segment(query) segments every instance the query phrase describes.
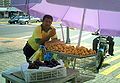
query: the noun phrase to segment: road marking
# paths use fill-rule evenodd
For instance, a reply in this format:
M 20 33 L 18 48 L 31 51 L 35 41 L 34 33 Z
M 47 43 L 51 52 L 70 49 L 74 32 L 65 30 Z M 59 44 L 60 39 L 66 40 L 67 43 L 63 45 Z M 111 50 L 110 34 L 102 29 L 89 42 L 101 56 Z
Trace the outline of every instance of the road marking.
M 118 56 L 113 56 L 113 57 L 104 61 L 103 64 L 108 63 L 109 63 L 120 58 L 120 55 L 116 55 Z M 120 52 L 120 50 L 117 50 L 113 52 L 116 54 Z
M 16 38 L 17 39 L 25 39 L 31 37 L 32 35 L 28 36 L 27 36 Z
M 120 59 L 120 55 L 116 55 L 118 56 L 113 56 L 113 57 L 104 61 L 103 64 L 105 63 L 109 63 L 115 60 Z
M 92 35 L 88 35 L 83 37 L 82 36 L 81 41 L 83 41 L 87 39 L 92 37 Z M 74 43 L 72 42 L 77 42 L 77 40 L 74 40 L 70 42 Z M 79 38 L 74 38 L 77 39 Z
M 58 32 L 63 30 L 60 28 L 57 28 L 56 31 Z M 67 29 L 65 28 L 62 29 L 65 30 Z
M 71 38 L 71 40 L 78 39 L 79 35 L 75 35 L 69 38 Z M 88 34 L 90 33 L 86 33 L 82 34 L 82 36 L 90 35 Z
M 18 38 L 0 38 L 0 40 L 16 40 Z
M 0 22 L 0 24 L 4 24 L 8 22 Z
M 87 39 L 92 37 L 92 35 L 89 35 L 84 37 L 80 40 L 83 41 Z
M 109 74 L 120 67 L 120 62 L 106 69 L 101 72 L 100 73 L 100 74 L 107 75 Z
M 120 78 L 120 74 L 119 74 L 114 78 Z
M 31 36 L 27 36 L 16 38 L 0 38 L 0 40 L 15 40 L 22 39 L 26 39 L 32 36 L 30 35 Z

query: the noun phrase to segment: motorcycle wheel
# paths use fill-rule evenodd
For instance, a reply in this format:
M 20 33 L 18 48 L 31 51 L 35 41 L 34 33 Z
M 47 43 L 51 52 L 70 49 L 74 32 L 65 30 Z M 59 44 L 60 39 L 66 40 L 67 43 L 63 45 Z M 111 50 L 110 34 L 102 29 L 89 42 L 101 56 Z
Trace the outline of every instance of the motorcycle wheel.
M 98 73 L 99 71 L 99 70 L 102 66 L 102 64 L 104 60 L 104 53 L 105 55 L 104 49 L 99 49 L 96 57 L 96 69 Z

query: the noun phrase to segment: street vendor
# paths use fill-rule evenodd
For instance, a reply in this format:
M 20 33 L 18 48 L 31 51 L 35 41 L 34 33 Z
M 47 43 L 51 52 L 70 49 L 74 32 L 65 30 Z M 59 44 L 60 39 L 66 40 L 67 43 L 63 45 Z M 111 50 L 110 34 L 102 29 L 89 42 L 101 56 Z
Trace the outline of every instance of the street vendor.
M 40 45 L 44 45 L 47 40 L 48 42 L 51 38 L 51 41 L 53 39 L 57 39 L 56 31 L 54 27 L 52 26 L 51 25 L 53 21 L 53 17 L 50 15 L 46 15 L 43 17 L 42 24 L 38 26 L 37 26 L 33 32 L 32 36 L 29 38 L 26 44 L 23 49 L 23 52 L 26 57 L 26 60 L 29 64 L 31 61 L 29 59 L 38 49 Z

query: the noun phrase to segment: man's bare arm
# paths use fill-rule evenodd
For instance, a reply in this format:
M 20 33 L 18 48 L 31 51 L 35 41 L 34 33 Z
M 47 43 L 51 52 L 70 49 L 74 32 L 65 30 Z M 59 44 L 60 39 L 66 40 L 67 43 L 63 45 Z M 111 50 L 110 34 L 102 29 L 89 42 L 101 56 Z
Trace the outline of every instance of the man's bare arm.
M 51 38 L 48 36 L 43 38 L 42 39 L 38 38 L 35 39 L 35 42 L 40 45 L 43 44 Z

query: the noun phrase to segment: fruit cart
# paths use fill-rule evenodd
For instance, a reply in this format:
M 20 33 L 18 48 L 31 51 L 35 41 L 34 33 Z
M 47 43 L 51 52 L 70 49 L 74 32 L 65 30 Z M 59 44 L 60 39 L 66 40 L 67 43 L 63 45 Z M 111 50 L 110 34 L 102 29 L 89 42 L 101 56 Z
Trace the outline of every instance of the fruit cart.
M 60 59 L 61 57 L 64 58 L 70 57 L 70 58 L 74 59 L 73 64 L 74 62 L 73 67 L 73 69 L 75 69 L 76 63 L 76 59 L 80 59 L 85 58 L 92 57 L 96 56 L 96 54 L 92 54 L 83 56 L 78 55 L 66 54 L 61 52 L 53 51 L 49 51 L 47 52 L 52 52 L 53 54 L 57 54 Z
M 71 62 L 70 61 L 70 65 L 72 61 L 72 66 L 74 70 L 76 68 L 76 64 L 77 60 L 79 60 L 89 58 L 94 57 L 94 59 L 96 59 L 95 55 L 96 57 L 96 52 L 94 50 L 86 48 L 87 47 L 81 46 L 79 47 L 70 45 L 69 43 L 69 45 L 64 43 L 60 41 L 52 41 L 48 42 L 44 45 L 46 46 L 48 50 L 46 51 L 51 52 L 54 54 L 57 54 L 59 58 L 63 58 L 61 59 L 66 60 L 64 62 L 69 59 L 68 64 L 70 60 Z M 68 65 L 67 67 L 69 67 Z

